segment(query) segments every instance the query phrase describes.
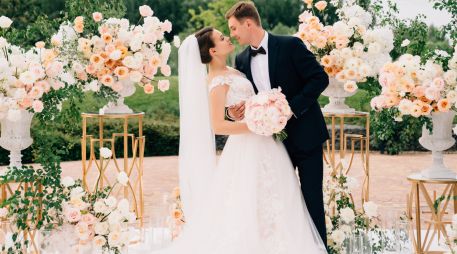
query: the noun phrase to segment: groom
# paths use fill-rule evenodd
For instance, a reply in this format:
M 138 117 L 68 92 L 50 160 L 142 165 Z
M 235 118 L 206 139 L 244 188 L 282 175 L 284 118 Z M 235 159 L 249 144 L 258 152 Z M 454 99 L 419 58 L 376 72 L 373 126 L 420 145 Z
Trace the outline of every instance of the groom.
M 326 232 L 322 185 L 323 179 L 323 155 L 322 145 L 329 137 L 324 118 L 317 100 L 320 95 L 328 85 L 329 81 L 328 76 L 313 55 L 299 38 L 288 36 L 278 36 L 268 33 L 262 28 L 259 14 L 254 4 L 249 1 L 237 2 L 226 14 L 231 36 L 241 44 L 249 46 L 236 57 L 235 65 L 238 70 L 244 73 L 253 84 L 255 92 L 281 87 L 282 91 L 286 96 L 294 115 L 288 122 L 286 129 L 288 136 L 284 143 L 294 166 L 298 168 L 302 192 L 309 212 L 325 245 L 326 245 Z M 235 121 L 244 118 L 244 104 L 242 103 L 227 110 L 227 116 Z

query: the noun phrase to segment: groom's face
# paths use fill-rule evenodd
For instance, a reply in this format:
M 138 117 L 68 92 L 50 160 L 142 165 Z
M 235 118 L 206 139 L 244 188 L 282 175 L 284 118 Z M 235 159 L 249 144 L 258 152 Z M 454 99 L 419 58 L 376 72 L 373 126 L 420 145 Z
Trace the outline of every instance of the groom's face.
M 240 21 L 233 16 L 228 19 L 228 24 L 230 32 L 231 37 L 236 39 L 240 45 L 245 45 L 250 44 L 250 43 L 249 20 L 245 19 Z

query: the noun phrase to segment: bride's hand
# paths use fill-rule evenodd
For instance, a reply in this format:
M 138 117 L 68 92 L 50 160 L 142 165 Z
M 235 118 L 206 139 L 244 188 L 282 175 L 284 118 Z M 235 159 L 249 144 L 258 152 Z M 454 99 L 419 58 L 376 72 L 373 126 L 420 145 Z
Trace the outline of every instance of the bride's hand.
M 228 114 L 232 119 L 236 121 L 241 121 L 243 118 L 244 120 L 245 106 L 245 102 L 243 101 L 241 102 L 228 108 Z

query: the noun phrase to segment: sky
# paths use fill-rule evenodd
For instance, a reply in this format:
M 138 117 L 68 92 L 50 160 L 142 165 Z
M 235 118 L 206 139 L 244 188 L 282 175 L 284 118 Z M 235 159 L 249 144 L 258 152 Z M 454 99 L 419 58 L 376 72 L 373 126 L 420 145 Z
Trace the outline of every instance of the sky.
M 441 26 L 447 24 L 451 18 L 451 15 L 447 12 L 433 9 L 432 3 L 428 0 L 393 0 L 396 2 L 399 9 L 399 16 L 403 18 L 411 18 L 415 17 L 419 13 L 425 14 L 427 17 L 426 21 L 428 25 L 432 24 L 436 26 Z

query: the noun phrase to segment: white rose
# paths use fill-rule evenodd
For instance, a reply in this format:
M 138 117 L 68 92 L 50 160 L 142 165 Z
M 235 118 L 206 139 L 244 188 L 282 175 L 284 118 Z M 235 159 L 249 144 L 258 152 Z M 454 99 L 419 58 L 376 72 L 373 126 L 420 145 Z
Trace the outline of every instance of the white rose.
M 108 223 L 111 225 L 115 225 L 120 223 L 121 222 L 122 216 L 120 212 L 121 211 L 114 210 L 116 211 L 111 212 L 108 217 Z
M 0 208 L 0 218 L 6 218 L 6 217 L 8 214 L 8 209 L 4 207 L 2 208 Z
M 95 223 L 94 230 L 95 234 L 100 235 L 105 235 L 109 233 L 109 224 L 106 222 Z
M 457 84 L 457 71 L 455 70 L 447 70 L 449 71 L 445 72 L 444 77 L 445 81 L 450 84 L 453 85 Z
M 153 10 L 147 5 L 143 5 L 139 7 L 140 15 L 144 17 L 149 17 L 153 15 Z
M 100 149 L 100 155 L 104 158 L 106 159 L 111 158 L 112 154 L 112 152 L 109 148 L 103 147 L 101 148 Z
M 117 203 L 117 199 L 115 197 L 109 196 L 111 197 L 106 198 L 104 201 L 107 206 L 112 209 L 114 209 L 116 207 Z
M 111 59 L 116 61 L 120 59 L 122 54 L 120 50 L 113 50 L 115 51 L 111 52 L 109 56 Z
M 125 171 L 123 171 L 119 173 L 117 177 L 117 180 L 121 185 L 126 186 L 127 186 L 128 182 L 129 182 L 129 178 Z
M 100 201 L 96 201 L 94 205 L 94 212 L 96 213 L 105 214 L 109 212 L 107 207 L 104 202 Z
M 369 218 L 377 217 L 378 215 L 378 205 L 372 201 L 367 201 L 369 202 L 365 202 L 363 206 L 365 213 Z
M 24 71 L 26 72 L 21 73 L 19 78 L 22 83 L 30 85 L 34 83 L 36 80 L 35 74 L 34 76 L 31 72 L 27 71 Z
M 93 80 L 93 81 L 89 83 L 86 89 L 87 90 L 93 91 L 94 92 L 98 92 L 100 89 L 100 85 L 99 85 L 97 80 Z
M 83 197 L 85 192 L 84 193 L 84 189 L 81 187 L 79 186 L 71 190 L 70 195 L 71 199 L 79 199 Z
M 118 203 L 117 208 L 121 213 L 123 215 L 127 215 L 129 213 L 130 207 L 129 202 L 128 200 L 124 198 L 125 199 L 121 199 Z
M 121 233 L 117 231 L 113 232 L 111 232 L 108 236 L 108 242 L 110 246 L 116 247 L 120 246 L 121 240 Z
M 74 185 L 75 183 L 74 179 L 71 177 L 67 176 L 63 178 L 62 181 L 62 185 L 67 188 Z
M 178 36 L 174 36 L 173 41 L 173 45 L 177 48 L 179 48 L 181 44 L 180 37 Z
M 355 219 L 355 215 L 353 209 L 348 207 L 340 210 L 340 215 L 342 219 L 345 223 L 351 223 Z
M 92 241 L 94 246 L 98 247 L 96 248 L 101 248 L 106 244 L 106 240 L 105 237 L 101 236 L 102 235 L 97 235 L 97 237 L 96 235 Z
M 7 46 L 8 44 L 7 40 L 5 38 L 1 37 L 0 38 L 0 48 L 3 48 Z
M 130 80 L 133 82 L 140 82 L 143 77 L 143 74 L 141 72 L 137 71 L 133 71 L 129 73 L 130 77 Z
M 4 16 L 1 16 L 0 19 L 0 27 L 5 29 L 10 27 L 13 21 L 9 18 Z
M 331 236 L 330 236 L 333 241 L 338 245 L 341 245 L 345 239 L 345 233 L 340 230 L 336 230 L 332 232 Z
M 405 47 L 409 45 L 410 44 L 410 40 L 406 39 L 402 41 L 401 46 L 401 47 Z

